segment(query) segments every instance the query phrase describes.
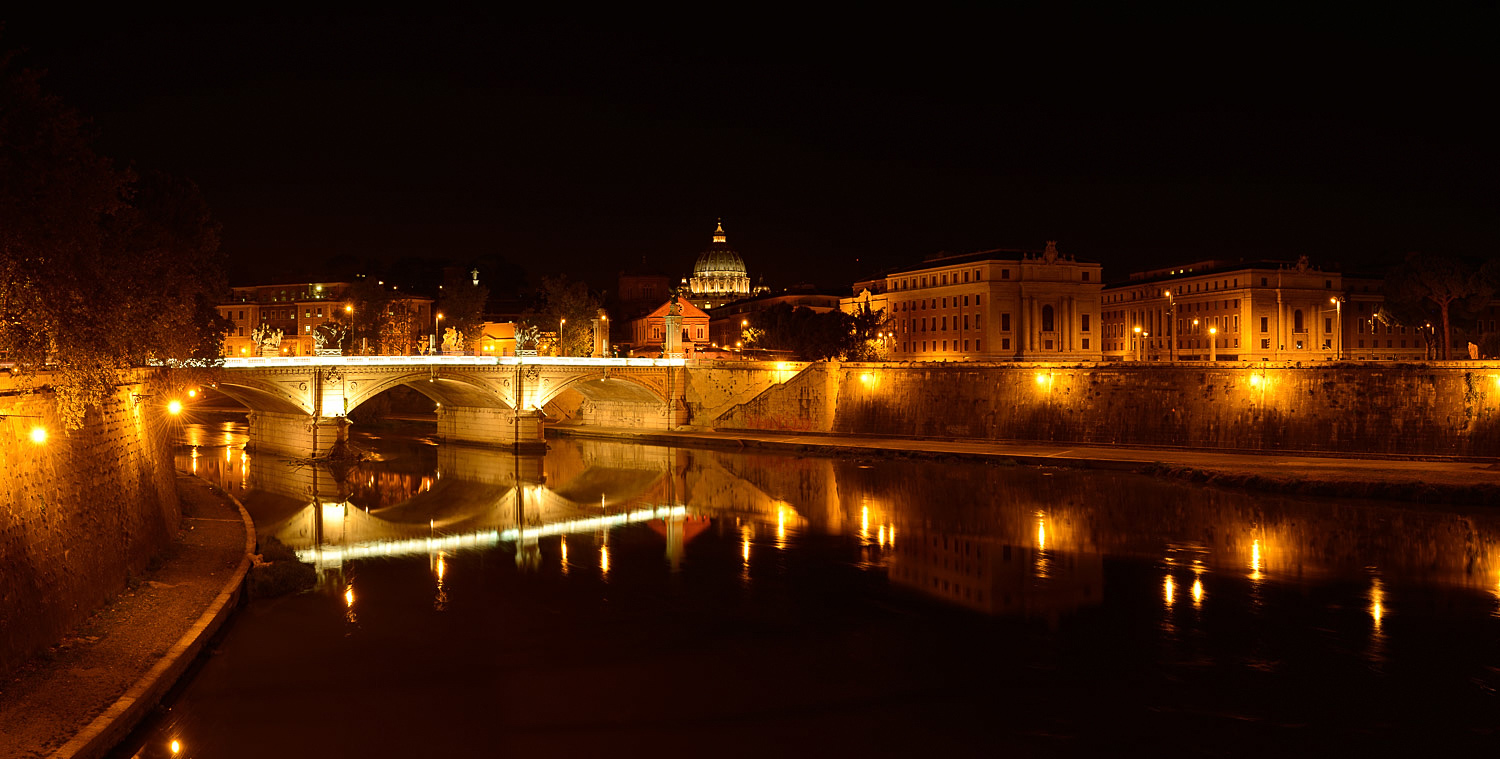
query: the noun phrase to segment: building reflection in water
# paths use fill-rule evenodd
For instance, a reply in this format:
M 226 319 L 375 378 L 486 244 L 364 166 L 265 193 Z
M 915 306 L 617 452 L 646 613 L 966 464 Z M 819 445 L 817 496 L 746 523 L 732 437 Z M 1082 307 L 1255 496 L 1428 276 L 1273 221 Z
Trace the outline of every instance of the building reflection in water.
M 1372 635 L 1384 635 L 1387 577 L 1409 576 L 1482 590 L 1500 600 L 1500 545 L 1495 516 L 1409 510 L 1397 506 L 1246 494 L 1108 473 L 1061 477 L 1031 469 L 898 461 L 872 468 L 830 458 L 761 456 L 562 439 L 542 458 L 467 446 L 421 446 L 341 476 L 319 467 L 297 467 L 234 447 L 215 457 L 209 444 L 226 431 L 190 425 L 180 464 L 247 501 L 262 537 L 275 536 L 315 563 L 335 588 L 346 589 L 345 561 L 420 553 L 434 562 L 441 605 L 447 605 L 446 566 L 456 551 L 504 546 L 526 571 L 540 571 L 543 539 L 558 535 L 558 571 L 568 575 L 580 539 L 592 535 L 602 578 L 616 569 L 612 532 L 646 522 L 666 566 L 683 569 L 712 524 L 723 523 L 725 550 L 737 553 L 742 582 L 750 584 L 758 535 L 779 553 L 798 549 L 798 534 L 848 535 L 868 571 L 888 571 L 892 582 L 976 611 L 1051 619 L 1102 602 L 1105 555 L 1166 564 L 1163 573 L 1153 575 L 1164 609 L 1201 609 L 1206 602 L 1205 575 L 1217 570 L 1225 580 L 1249 578 L 1244 586 L 1226 582 L 1215 591 L 1261 605 L 1265 583 L 1341 577 L 1367 579 L 1366 565 L 1382 568 L 1368 595 Z M 244 440 L 227 431 L 236 447 Z

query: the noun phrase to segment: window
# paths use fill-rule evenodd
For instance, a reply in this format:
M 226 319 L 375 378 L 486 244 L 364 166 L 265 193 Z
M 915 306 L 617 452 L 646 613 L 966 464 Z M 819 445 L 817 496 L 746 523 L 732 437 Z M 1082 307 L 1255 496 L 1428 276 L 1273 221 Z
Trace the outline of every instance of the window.
M 1269 339 L 1261 339 L 1261 350 L 1269 350 L 1269 346 L 1270 342 Z
M 943 339 L 942 344 L 942 351 L 947 351 L 948 349 L 948 341 Z
M 1333 331 L 1333 321 L 1331 317 L 1325 317 L 1325 333 L 1331 334 Z
M 963 350 L 966 351 L 970 350 L 970 340 L 966 339 L 963 342 Z
M 1008 338 L 1002 338 L 1002 350 L 1011 350 L 1011 340 Z
M 1011 331 L 1011 314 L 1007 313 L 1001 313 L 1001 327 L 1002 331 Z
M 982 340 L 976 338 L 975 343 L 975 351 L 982 351 Z
M 978 269 L 974 269 L 974 280 L 979 282 L 982 278 L 982 270 Z
M 970 328 L 970 315 L 965 314 L 963 318 L 963 328 L 966 330 Z
M 245 312 L 242 310 L 238 312 L 239 314 L 238 319 L 240 320 L 244 320 L 245 318 Z
M 1086 271 L 1082 271 L 1082 281 L 1086 282 L 1090 281 L 1090 272 Z
M 1268 332 L 1268 317 L 1262 316 L 1260 319 L 1260 332 L 1264 333 Z
M 1302 310 L 1298 309 L 1293 312 L 1293 333 L 1305 333 L 1306 331 L 1304 320 L 1304 316 Z
M 942 301 L 942 307 L 947 309 L 948 305 L 948 298 L 945 297 L 941 299 Z
M 1041 314 L 1041 330 L 1044 332 L 1050 332 L 1055 330 L 1055 319 L 1053 307 L 1049 304 L 1043 306 Z
M 1090 342 L 1089 338 L 1083 338 L 1081 341 L 1081 346 L 1082 350 L 1089 350 L 1090 346 Z
M 1295 343 L 1295 350 L 1303 350 L 1303 341 L 1298 339 Z
M 1001 273 L 1002 273 L 1002 279 L 1010 279 L 1010 269 L 1003 269 Z
M 963 296 L 963 305 L 968 307 L 969 303 L 969 297 L 970 296 L 967 295 Z
M 945 331 L 948 329 L 948 317 L 943 315 L 941 322 L 942 325 L 941 329 Z
M 1082 314 L 1080 318 L 1081 330 L 1083 332 L 1090 332 L 1090 314 Z
M 1264 287 L 1268 286 L 1268 278 L 1262 276 L 1261 281 L 1261 286 Z
M 965 271 L 963 274 L 963 282 L 967 283 L 970 281 L 969 278 L 970 277 L 969 272 Z
M 975 306 L 982 305 L 982 295 L 975 295 L 975 302 L 974 300 Z

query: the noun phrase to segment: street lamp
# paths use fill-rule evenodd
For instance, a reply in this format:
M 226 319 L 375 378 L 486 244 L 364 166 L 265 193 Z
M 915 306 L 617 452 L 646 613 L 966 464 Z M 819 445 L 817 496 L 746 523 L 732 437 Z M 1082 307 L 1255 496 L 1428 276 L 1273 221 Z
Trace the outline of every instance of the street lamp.
M 1330 301 L 1336 308 L 1335 353 L 1335 360 L 1342 360 L 1342 322 L 1341 311 L 1342 299 L 1336 296 L 1330 298 Z
M 1210 335 L 1210 362 L 1216 362 L 1216 341 L 1217 327 L 1210 327 L 1208 331 Z
M 435 312 L 435 325 L 430 352 L 433 354 L 437 354 L 439 350 L 439 344 L 438 335 L 441 329 L 440 323 L 444 316 L 441 312 Z
M 557 340 L 557 348 L 556 355 L 561 356 L 563 355 L 563 328 L 566 322 L 566 318 L 559 318 L 559 328 Z
M 1175 321 L 1175 300 L 1173 294 L 1170 289 L 1163 290 L 1163 295 L 1168 298 L 1169 302 L 1168 314 L 1166 329 L 1169 347 L 1169 361 L 1175 361 L 1175 344 L 1177 337 L 1173 322 Z
M 1140 361 L 1141 359 L 1141 347 L 1140 343 L 1141 337 L 1141 329 L 1138 325 L 1133 327 L 1134 336 L 1133 343 L 1135 356 L 1135 360 Z

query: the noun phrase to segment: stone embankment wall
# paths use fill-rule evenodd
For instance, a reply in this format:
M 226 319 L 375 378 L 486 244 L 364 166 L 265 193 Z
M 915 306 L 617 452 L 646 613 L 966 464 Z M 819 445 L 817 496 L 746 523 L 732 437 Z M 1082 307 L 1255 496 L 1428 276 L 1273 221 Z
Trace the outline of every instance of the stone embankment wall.
M 1265 450 L 1420 454 L 1500 457 L 1500 362 L 1455 362 L 1441 365 L 1352 363 L 1128 364 L 816 364 L 715 415 L 693 418 L 693 425 L 723 429 L 786 430 L 833 433 Z
M 5 672 L 34 652 L 52 643 L 126 586 L 129 575 L 142 573 L 155 556 L 171 544 L 180 520 L 171 447 L 176 433 L 176 421 L 161 409 L 165 382 L 154 373 L 141 370 L 120 387 L 103 409 L 89 411 L 84 428 L 66 432 L 57 421 L 50 392 L 24 393 L 16 380 L 0 372 L 0 445 L 0 672 Z M 49 433 L 45 443 L 38 445 L 29 438 L 32 427 L 40 425 Z

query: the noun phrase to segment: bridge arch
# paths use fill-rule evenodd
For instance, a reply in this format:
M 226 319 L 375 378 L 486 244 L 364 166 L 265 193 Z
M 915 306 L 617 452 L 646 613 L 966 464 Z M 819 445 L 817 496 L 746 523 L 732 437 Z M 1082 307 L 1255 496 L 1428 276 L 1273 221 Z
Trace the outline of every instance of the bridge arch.
M 665 391 L 656 385 L 634 375 L 601 370 L 567 375 L 559 382 L 552 384 L 538 396 L 535 406 L 541 407 L 551 402 L 567 391 L 574 390 L 592 402 L 666 403 Z
M 287 414 L 312 415 L 313 411 L 305 393 L 295 393 L 277 383 L 247 378 L 221 379 L 215 383 L 214 388 L 230 398 L 244 405 L 254 412 L 269 412 Z
M 368 378 L 353 381 L 345 391 L 345 415 L 381 393 L 398 386 L 404 385 L 440 404 L 451 407 L 469 407 L 514 410 L 514 399 L 493 381 L 461 372 L 408 371 L 372 380 Z

